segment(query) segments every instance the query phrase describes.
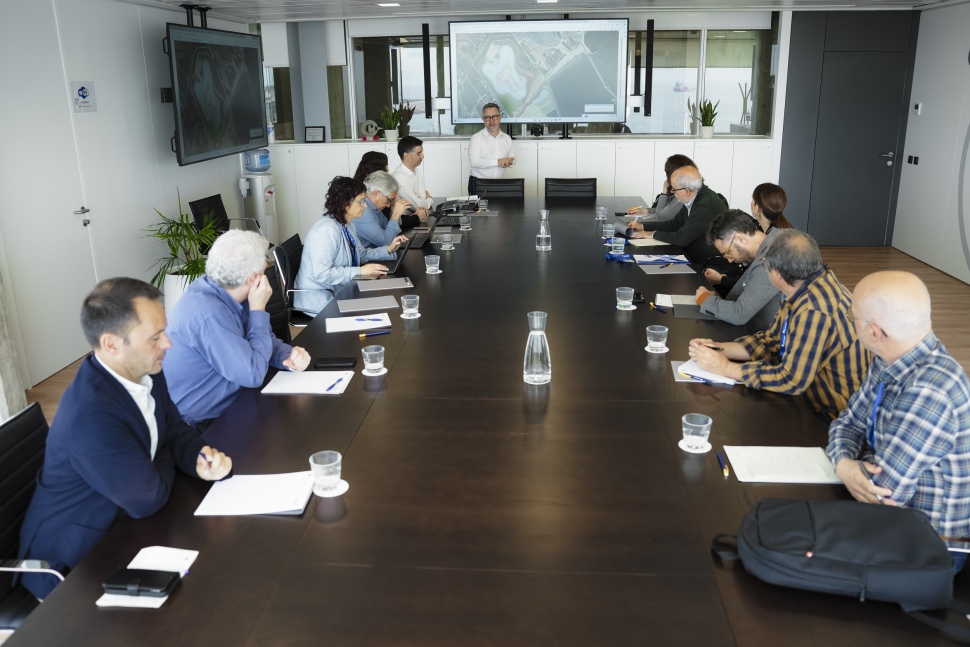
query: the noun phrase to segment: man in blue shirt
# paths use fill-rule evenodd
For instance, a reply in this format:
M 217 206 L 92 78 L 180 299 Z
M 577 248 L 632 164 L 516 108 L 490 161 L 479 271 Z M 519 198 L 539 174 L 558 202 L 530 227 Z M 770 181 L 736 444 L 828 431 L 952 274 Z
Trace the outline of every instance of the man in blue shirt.
M 386 247 L 402 232 L 401 220 L 404 213 L 413 206 L 406 201 L 397 197 L 398 183 L 392 175 L 384 171 L 375 171 L 364 179 L 366 193 L 363 216 L 355 224 L 357 238 L 368 248 Z M 391 206 L 390 218 L 386 217 L 381 211 Z
M 926 286 L 916 276 L 906 272 L 884 271 L 866 276 L 855 289 L 851 310 L 860 342 L 876 355 L 861 389 L 852 396 L 847 407 L 830 426 L 827 453 L 852 496 L 861 502 L 910 507 L 926 512 L 932 526 L 944 539 L 970 536 L 970 383 L 962 367 L 951 357 L 932 331 L 930 299 Z M 966 554 L 955 554 L 958 570 L 963 564 Z
M 167 331 L 173 345 L 166 360 L 166 372 L 172 397 L 185 420 L 191 424 L 203 428 L 226 409 L 241 389 L 260 387 L 270 366 L 297 371 L 305 370 L 310 358 L 304 349 L 287 345 L 273 335 L 265 307 L 273 291 L 265 276 L 267 241 L 257 233 L 230 229 L 216 240 L 209 252 L 206 264 L 207 274 L 194 281 L 176 304 L 169 318 Z

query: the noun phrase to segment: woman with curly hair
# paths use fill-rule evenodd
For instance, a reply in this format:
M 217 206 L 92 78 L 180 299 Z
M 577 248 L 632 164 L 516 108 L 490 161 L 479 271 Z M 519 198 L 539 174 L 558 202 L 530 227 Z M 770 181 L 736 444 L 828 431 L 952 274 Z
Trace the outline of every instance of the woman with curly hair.
M 357 237 L 353 221 L 364 214 L 365 186 L 359 181 L 348 177 L 338 176 L 330 183 L 325 202 L 326 213 L 313 226 L 308 233 L 302 255 L 301 265 L 295 281 L 295 289 L 310 292 L 296 292 L 294 307 L 315 315 L 332 300 L 337 289 L 357 277 L 368 278 L 378 278 L 387 272 L 386 266 L 368 261 L 393 259 L 393 253 L 408 239 L 400 235 L 385 247 L 365 249 Z

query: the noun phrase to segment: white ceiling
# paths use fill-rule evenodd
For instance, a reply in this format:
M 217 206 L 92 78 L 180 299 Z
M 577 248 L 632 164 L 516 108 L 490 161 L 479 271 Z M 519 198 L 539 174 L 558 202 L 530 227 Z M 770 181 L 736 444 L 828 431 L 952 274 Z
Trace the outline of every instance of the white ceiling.
M 197 0 L 193 4 L 210 7 L 208 16 L 248 23 L 404 16 L 452 16 L 494 14 L 558 14 L 583 11 L 595 11 L 627 13 L 645 11 L 671 11 L 808 10 L 923 9 L 961 3 L 967 0 L 840 0 L 560 0 L 555 4 L 539 4 L 532 0 L 490 0 L 487 4 L 478 0 Z M 190 0 L 120 0 L 131 3 L 152 6 L 166 6 L 184 12 L 180 5 Z M 400 2 L 401 7 L 385 8 L 377 6 L 378 1 Z

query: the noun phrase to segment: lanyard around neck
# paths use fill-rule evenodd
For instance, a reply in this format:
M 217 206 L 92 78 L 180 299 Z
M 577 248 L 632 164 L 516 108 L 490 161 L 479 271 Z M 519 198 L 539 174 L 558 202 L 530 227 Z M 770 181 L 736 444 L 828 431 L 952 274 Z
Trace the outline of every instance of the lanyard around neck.
M 356 246 L 356 242 L 355 242 L 353 237 L 350 233 L 346 225 L 342 225 L 342 229 L 345 237 L 350 247 L 352 258 L 352 262 L 353 266 L 358 266 L 359 264 Z
M 877 414 L 884 392 L 884 383 L 880 382 L 878 386 L 872 409 L 867 439 L 870 450 L 875 452 L 874 441 L 875 429 Z

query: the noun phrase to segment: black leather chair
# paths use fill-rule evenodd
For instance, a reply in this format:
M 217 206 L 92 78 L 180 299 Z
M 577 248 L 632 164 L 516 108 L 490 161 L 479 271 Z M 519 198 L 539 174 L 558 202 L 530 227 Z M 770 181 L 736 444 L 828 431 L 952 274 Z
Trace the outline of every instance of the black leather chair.
M 485 199 L 496 198 L 511 198 L 524 199 L 524 178 L 491 179 L 476 178 L 472 177 L 473 185 L 471 193 Z
M 288 324 L 300 328 L 305 327 L 313 320 L 314 316 L 294 307 L 294 294 L 299 291 L 303 292 L 322 291 L 324 290 L 295 290 L 295 280 L 299 271 L 302 258 L 303 244 L 298 233 L 274 247 L 273 252 L 279 275 L 282 292 L 282 296 L 287 316 Z
M 197 228 L 203 228 L 205 221 L 205 217 L 208 213 L 214 222 L 216 237 L 229 229 L 232 222 L 241 222 L 243 230 L 252 230 L 263 235 L 258 222 L 252 218 L 229 218 L 220 193 L 189 202 L 189 206 Z M 208 252 L 208 248 L 201 250 L 204 255 Z
M 545 178 L 545 198 L 595 198 L 597 194 L 596 191 L 596 178 Z
M 12 581 L 15 573 L 32 572 L 49 572 L 63 580 L 63 576 L 51 570 L 46 562 L 34 560 L 17 560 L 20 531 L 33 494 L 36 488 L 36 477 L 43 464 L 48 426 L 39 404 L 33 403 L 0 425 L 0 630 L 15 630 L 38 604 L 36 598 L 20 585 L 12 586 Z
M 288 322 L 288 316 L 284 293 L 279 276 L 278 267 L 274 265 L 266 268 L 265 274 L 272 289 L 272 295 L 265 307 L 270 316 L 271 328 L 275 336 L 286 343 L 292 342 Z

